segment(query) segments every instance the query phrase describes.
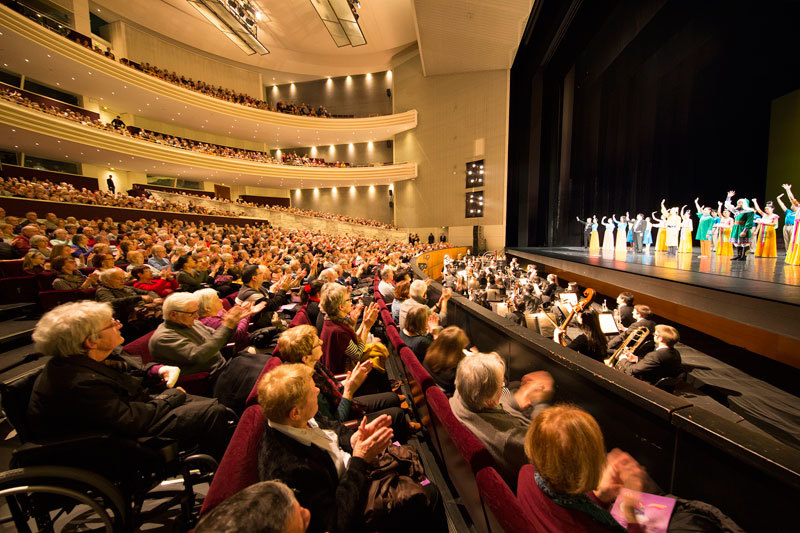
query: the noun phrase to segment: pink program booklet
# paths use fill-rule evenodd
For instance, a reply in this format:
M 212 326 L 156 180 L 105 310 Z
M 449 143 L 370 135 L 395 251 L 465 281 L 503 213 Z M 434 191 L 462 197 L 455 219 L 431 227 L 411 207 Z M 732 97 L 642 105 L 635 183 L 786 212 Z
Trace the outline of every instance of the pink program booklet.
M 674 508 L 676 501 L 675 499 L 647 493 L 639 493 L 626 489 L 622 489 L 611 510 L 612 517 L 624 527 L 627 527 L 627 522 L 624 514 L 621 508 L 624 493 L 631 493 L 635 496 L 638 496 L 638 504 L 634 511 L 638 523 L 643 526 L 647 533 L 666 533 L 670 518 Z

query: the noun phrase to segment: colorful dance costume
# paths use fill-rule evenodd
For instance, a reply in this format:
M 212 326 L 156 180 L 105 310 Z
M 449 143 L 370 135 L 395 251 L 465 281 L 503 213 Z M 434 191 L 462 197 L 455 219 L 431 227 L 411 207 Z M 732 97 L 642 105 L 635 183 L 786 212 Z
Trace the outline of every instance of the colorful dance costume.
M 633 228 L 633 223 L 629 221 L 626 239 L 627 243 L 634 243 Z
M 733 247 L 730 241 L 731 231 L 733 223 L 733 219 L 729 217 L 727 218 L 722 218 L 717 229 L 719 230 L 719 240 L 717 244 L 716 254 L 720 256 L 729 256 L 733 255 Z
M 793 265 L 800 265 L 800 221 L 795 220 L 790 246 L 785 259 L 786 264 Z
M 644 233 L 643 238 L 643 245 L 653 245 L 652 230 L 653 225 L 651 222 L 647 222 L 647 226 Z
M 681 217 L 677 214 L 669 214 L 666 218 L 665 222 L 666 224 L 666 246 L 670 252 L 676 252 L 679 245 L 680 230 L 681 224 Z
M 667 252 L 668 250 L 666 243 L 666 232 L 665 223 L 663 219 L 655 226 L 659 228 L 658 229 L 655 245 L 655 252 Z
M 687 253 L 691 254 L 693 252 L 692 239 L 693 221 L 688 217 L 682 220 L 681 227 L 680 240 L 678 249 L 678 253 Z
M 614 225 L 613 221 L 603 223 L 605 230 L 603 239 L 602 248 L 605 251 L 614 251 Z
M 709 215 L 703 214 L 702 212 L 698 212 L 697 214 L 699 218 L 698 226 L 695 238 L 700 241 L 701 247 L 701 257 L 706 257 L 711 255 L 711 235 L 715 218 Z
M 731 204 L 729 196 L 726 202 L 726 206 L 731 212 L 735 212 L 734 223 L 733 227 L 731 231 L 730 241 L 738 251 L 736 260 L 745 260 L 747 252 L 751 242 L 755 211 L 749 207 L 749 203 L 747 199 L 740 200 L 744 207 L 740 208 Z
M 784 245 L 788 255 L 791 249 L 792 237 L 795 227 L 796 216 L 797 212 L 792 210 L 792 207 L 796 205 L 798 201 L 794 200 L 785 214 L 783 233 Z
M 599 242 L 598 223 L 592 223 L 592 229 L 589 246 L 589 254 L 599 254 L 600 250 Z
M 626 237 L 627 229 L 627 222 L 620 221 L 616 221 L 617 223 L 616 245 L 615 250 L 618 253 L 627 253 L 627 241 Z
M 776 227 L 780 217 L 774 213 L 771 215 L 766 215 L 761 217 L 758 229 L 755 256 L 768 258 L 777 257 Z

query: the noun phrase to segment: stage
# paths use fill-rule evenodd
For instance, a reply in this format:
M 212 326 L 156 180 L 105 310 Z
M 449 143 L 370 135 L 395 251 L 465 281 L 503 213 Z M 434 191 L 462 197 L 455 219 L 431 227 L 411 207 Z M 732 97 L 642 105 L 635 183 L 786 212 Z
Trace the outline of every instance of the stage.
M 800 411 L 797 397 L 786 390 L 796 393 L 797 387 L 774 387 L 782 376 L 797 376 L 796 371 L 748 354 L 751 367 L 744 370 L 726 363 L 728 352 L 739 348 L 800 369 L 800 288 L 797 284 L 800 273 L 800 267 L 784 265 L 783 259 L 757 259 L 750 255 L 746 262 L 731 261 L 724 256 L 698 260 L 699 249 L 692 255 L 669 256 L 665 254 L 607 254 L 591 255 L 583 248 L 509 248 L 506 255 L 518 257 L 521 265 L 533 263 L 548 273 L 555 273 L 563 280 L 576 282 L 582 287 L 591 287 L 603 295 L 594 300 L 599 304 L 607 297 L 609 306 L 621 291 L 631 291 L 637 303 L 649 305 L 657 316 L 709 336 L 712 346 L 724 349 L 714 357 L 709 350 L 683 345 L 679 348 L 685 365 L 690 366 L 689 384 L 771 435 L 800 448 Z M 709 398 L 702 405 L 709 410 L 714 410 Z
M 568 281 L 577 281 L 581 286 L 593 288 L 612 298 L 622 291 L 631 291 L 636 297 L 636 302 L 650 305 L 656 314 L 674 322 L 685 325 L 729 343 L 796 368 L 800 368 L 800 328 L 797 321 L 800 316 L 800 267 L 785 265 L 782 258 L 765 259 L 749 256 L 746 262 L 732 261 L 723 255 L 698 260 L 699 249 L 693 254 L 668 255 L 663 253 L 640 254 L 607 252 L 592 256 L 584 248 L 556 247 L 552 248 L 510 248 L 507 255 L 516 256 L 525 263 L 532 262 Z

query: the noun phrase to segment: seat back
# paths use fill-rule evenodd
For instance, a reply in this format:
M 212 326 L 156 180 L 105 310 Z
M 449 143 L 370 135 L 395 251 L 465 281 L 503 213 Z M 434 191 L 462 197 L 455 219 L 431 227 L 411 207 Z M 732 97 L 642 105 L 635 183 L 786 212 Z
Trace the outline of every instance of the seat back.
M 11 259 L 7 260 L 0 260 L 0 276 L 5 277 L 16 277 L 25 275 L 23 268 L 23 259 Z
M 90 288 L 88 289 L 62 290 L 56 290 L 40 291 L 38 295 L 41 306 L 45 312 L 65 303 L 90 299 L 94 299 L 97 288 Z
M 277 356 L 273 356 L 266 362 L 246 400 L 245 405 L 246 407 L 258 405 L 258 385 L 264 375 L 282 363 L 281 359 Z
M 39 292 L 53 290 L 53 282 L 57 274 L 56 272 L 47 271 L 36 275 L 36 280 Z
M 10 423 L 18 433 L 20 440 L 24 443 L 29 440 L 29 432 L 27 424 L 27 412 L 34 385 L 41 372 L 41 369 L 7 383 L 0 383 L 0 404 L 3 412 Z
M 403 344 L 399 350 L 400 357 L 406 369 L 414 380 L 419 386 L 423 392 L 436 384 L 427 370 L 421 364 L 412 350 Z
M 37 288 L 35 276 L 23 275 L 21 276 L 0 278 L 0 294 L 2 294 L 2 303 L 6 304 L 17 303 L 35 302 L 36 298 Z
M 149 341 L 155 331 L 151 331 L 143 336 L 123 346 L 124 351 L 130 354 L 139 356 L 142 360 L 143 364 L 147 364 L 154 361 L 149 349 Z
M 507 533 L 534 533 L 535 529 L 525 510 L 520 505 L 515 495 L 495 469 L 491 467 L 485 467 L 478 472 L 475 477 L 480 497 L 485 507 L 490 513 L 487 517 L 493 532 L 499 528 Z
M 201 516 L 208 512 L 221 502 L 240 491 L 258 482 L 258 452 L 263 436 L 266 421 L 258 405 L 251 405 L 244 411 L 216 472 L 200 511 Z

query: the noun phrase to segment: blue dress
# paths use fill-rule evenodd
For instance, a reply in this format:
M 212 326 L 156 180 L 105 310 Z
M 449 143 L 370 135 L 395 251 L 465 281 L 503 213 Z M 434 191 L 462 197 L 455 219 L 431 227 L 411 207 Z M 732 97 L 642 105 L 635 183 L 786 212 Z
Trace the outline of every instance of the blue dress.
M 651 227 L 647 229 L 644 233 L 643 240 L 643 244 L 645 245 L 649 244 L 653 244 L 652 231 L 652 225 Z

